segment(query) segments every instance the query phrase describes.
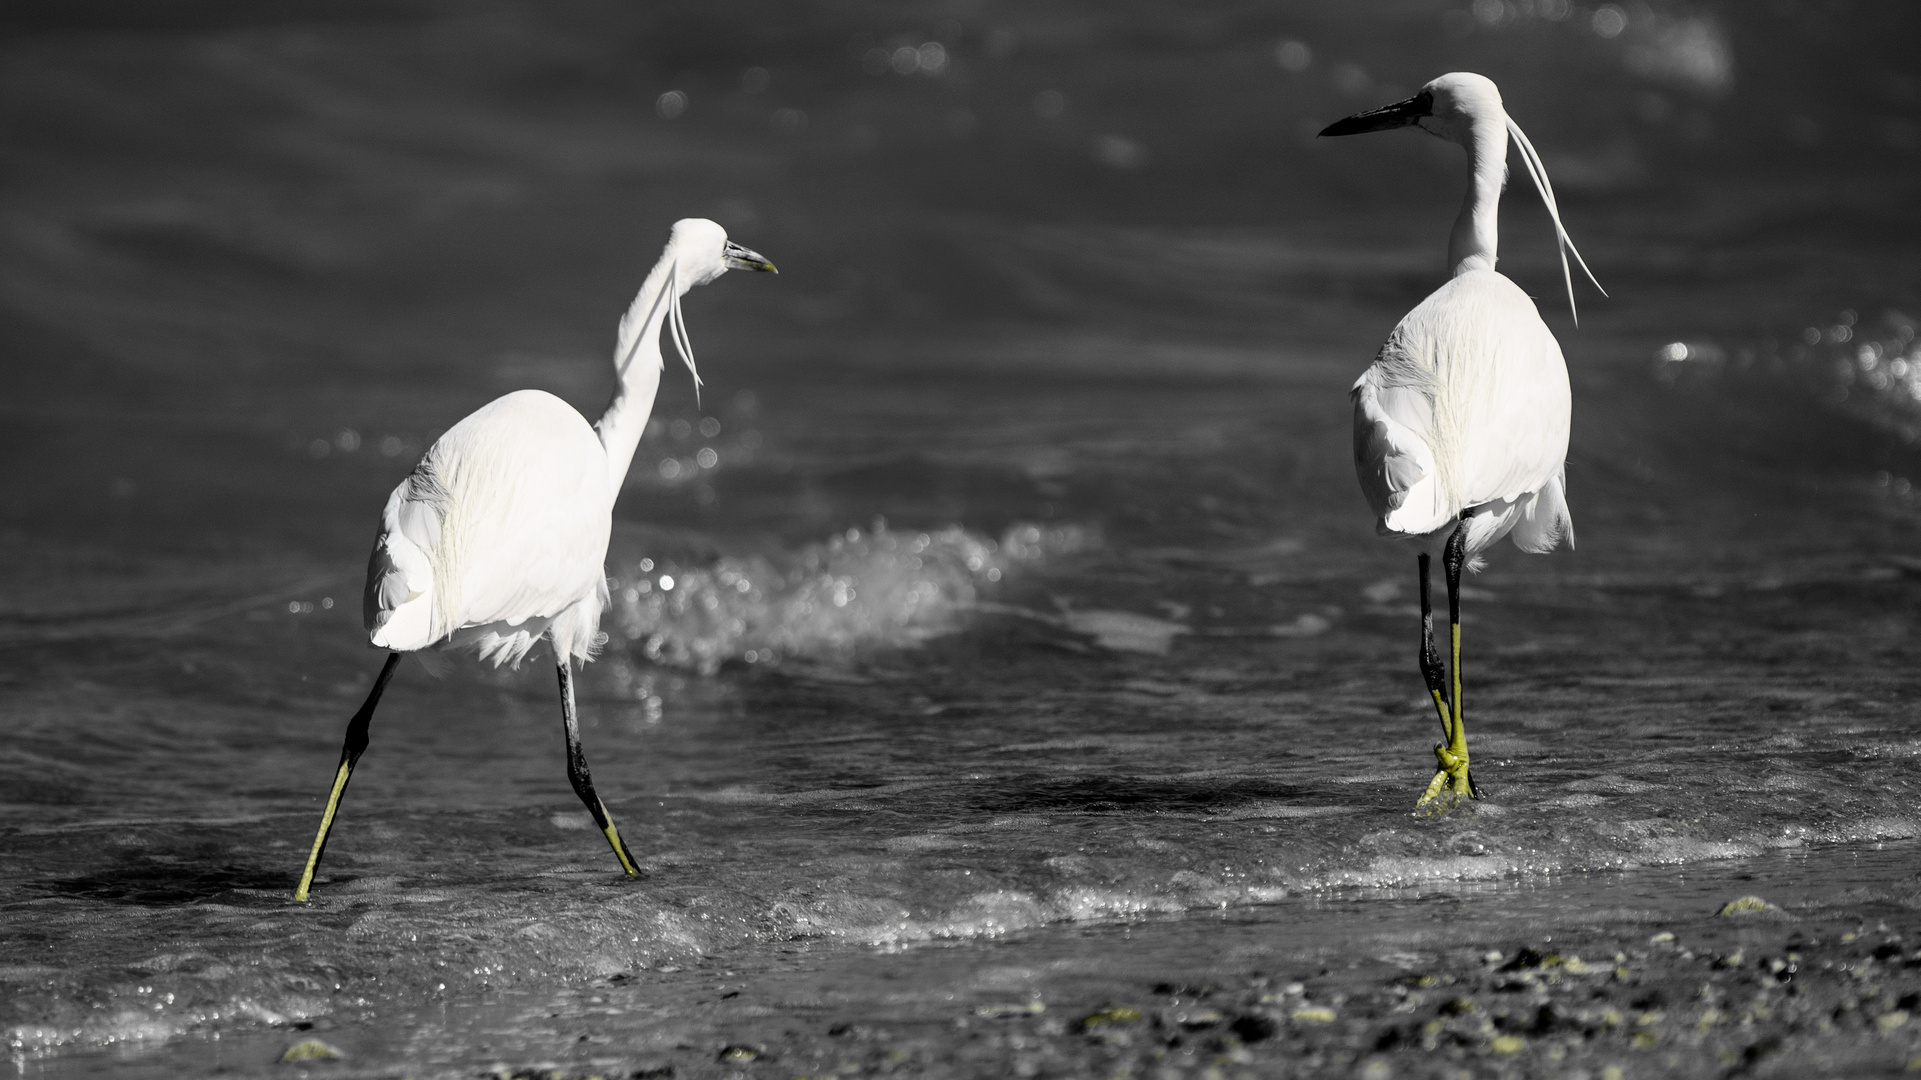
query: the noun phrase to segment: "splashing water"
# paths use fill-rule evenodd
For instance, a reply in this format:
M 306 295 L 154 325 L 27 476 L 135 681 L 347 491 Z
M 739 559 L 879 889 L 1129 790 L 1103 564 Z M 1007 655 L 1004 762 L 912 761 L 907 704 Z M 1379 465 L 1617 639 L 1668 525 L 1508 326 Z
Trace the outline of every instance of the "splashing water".
M 729 556 L 704 566 L 645 560 L 609 577 L 613 601 L 609 628 L 625 648 L 656 663 L 713 673 L 729 660 L 772 665 L 784 658 L 833 656 L 861 646 L 908 646 L 957 629 L 967 609 L 1010 572 L 1052 556 L 1082 551 L 1092 543 L 1087 531 L 1075 526 L 1013 525 L 997 541 L 954 525 L 930 532 L 895 532 L 878 520 L 870 531 L 853 528 L 787 557 Z
M 1729 349 L 1711 341 L 1675 341 L 1663 347 L 1656 355 L 1656 377 L 1664 382 L 1783 383 L 1800 388 L 1825 404 L 1912 445 L 1921 439 L 1921 343 L 1916 342 L 1917 320 L 1891 308 L 1875 319 L 1863 320 L 1851 309 L 1795 333 Z

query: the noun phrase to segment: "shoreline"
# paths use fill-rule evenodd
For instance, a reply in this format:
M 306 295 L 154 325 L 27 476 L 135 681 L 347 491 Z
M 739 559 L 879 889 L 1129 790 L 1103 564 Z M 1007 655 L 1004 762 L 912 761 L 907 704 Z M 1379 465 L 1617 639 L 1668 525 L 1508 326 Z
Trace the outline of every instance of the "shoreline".
M 449 1077 L 1016 1076 L 1536 1076 L 1856 1075 L 1900 1071 L 1921 1057 L 1921 885 L 1910 870 L 1921 843 L 1845 847 L 1651 870 L 1585 873 L 1554 882 L 1467 883 L 1416 890 L 1343 890 L 1259 906 L 1121 922 L 1065 923 L 994 937 L 886 949 L 817 940 L 770 941 L 665 969 L 429 1002 L 374 999 L 301 1024 L 16 1060 L 21 1076 L 178 1074 Z M 341 1051 L 341 1060 L 276 1065 L 283 1051 L 311 1037 Z M 1728 903 L 1751 895 L 1767 905 L 1720 914 Z

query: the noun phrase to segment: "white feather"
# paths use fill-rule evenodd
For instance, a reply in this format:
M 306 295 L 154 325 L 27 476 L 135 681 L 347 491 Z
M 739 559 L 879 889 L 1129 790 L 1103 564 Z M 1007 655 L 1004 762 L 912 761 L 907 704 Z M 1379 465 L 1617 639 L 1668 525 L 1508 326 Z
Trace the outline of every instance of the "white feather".
M 1511 117 L 1505 117 L 1507 130 L 1514 139 L 1524 165 L 1553 221 L 1571 315 L 1578 326 L 1578 314 L 1576 310 L 1567 256 L 1571 251 L 1588 278 L 1603 295 L 1607 294 L 1585 262 L 1563 226 L 1555 197 L 1544 166 L 1526 135 Z
M 673 270 L 673 286 L 670 290 L 671 301 L 670 314 L 671 330 L 676 349 L 693 377 L 698 401 L 703 384 L 697 368 L 681 309 L 678 270 L 678 261 Z

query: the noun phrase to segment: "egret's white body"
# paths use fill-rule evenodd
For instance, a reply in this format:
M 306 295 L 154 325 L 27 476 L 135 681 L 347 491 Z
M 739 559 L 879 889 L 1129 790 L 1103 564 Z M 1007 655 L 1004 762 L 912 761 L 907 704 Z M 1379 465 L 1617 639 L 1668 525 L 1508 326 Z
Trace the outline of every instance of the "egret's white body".
M 1353 388 L 1355 458 L 1360 482 L 1382 533 L 1425 538 L 1442 534 L 1470 509 L 1466 546 L 1470 557 L 1507 535 L 1524 551 L 1545 552 L 1574 537 L 1563 481 L 1571 412 L 1571 394 L 1561 350 L 1529 299 L 1511 280 L 1491 269 L 1467 269 L 1446 283 L 1405 316 Z
M 555 395 L 531 389 L 508 394 L 470 414 L 442 435 L 389 498 L 370 562 L 364 605 L 365 622 L 373 645 L 402 653 L 430 647 L 475 647 L 484 660 L 517 663 L 546 635 L 560 658 L 586 660 L 592 657 L 607 596 L 603 569 L 615 501 L 652 409 L 664 365 L 659 334 L 687 291 L 726 270 L 726 233 L 710 221 L 691 219 L 676 223 L 670 242 L 621 322 L 615 358 L 619 382 L 613 400 L 596 426 Z M 676 341 L 693 367 L 683 326 L 675 325 Z
M 659 332 L 670 324 L 678 351 L 700 383 L 680 309 L 680 296 L 732 268 L 773 270 L 768 261 L 728 240 L 722 227 L 701 218 L 676 222 L 665 250 L 621 321 L 615 355 L 616 391 L 600 421 L 592 426 L 566 402 L 544 391 L 524 390 L 503 396 L 475 411 L 443 434 L 388 499 L 369 564 L 362 614 L 372 643 L 390 657 L 350 728 L 333 790 L 295 898 L 305 899 L 354 763 L 367 745 L 367 724 L 401 654 L 429 648 L 474 648 L 484 661 L 519 663 L 544 636 L 552 643 L 559 672 L 570 779 L 630 877 L 638 870 L 592 785 L 578 735 L 569 664 L 590 660 L 599 641 L 598 623 L 608 600 L 604 564 L 616 499 L 651 412 L 663 369 Z
M 540 390 L 522 390 L 489 403 L 448 430 L 389 498 L 369 567 L 366 614 L 372 644 L 403 653 L 441 644 L 472 645 L 493 662 L 519 662 L 545 633 L 559 657 L 590 658 L 606 597 L 603 569 L 618 483 L 610 476 L 605 447 L 581 415 L 563 400 Z
M 1415 125 L 1463 147 L 1469 156 L 1470 186 L 1451 235 L 1448 260 L 1453 275 L 1402 319 L 1352 389 L 1354 457 L 1360 484 L 1382 534 L 1432 541 L 1445 535 L 1453 642 L 1452 689 L 1444 685 L 1431 642 L 1426 552 L 1420 556 L 1423 639 L 1422 665 L 1448 741 L 1435 749 L 1441 766 L 1422 802 L 1434 800 L 1448 783 L 1458 796 L 1471 796 L 1461 702 L 1458 607 L 1460 572 L 1503 536 L 1527 552 L 1544 553 L 1575 539 L 1564 483 L 1571 414 L 1571 391 L 1562 351 L 1529 297 L 1496 269 L 1499 197 L 1504 184 L 1510 133 L 1555 225 L 1571 307 L 1572 283 L 1566 256 L 1575 249 L 1562 226 L 1547 175 L 1526 136 L 1507 114 L 1495 84 L 1478 74 L 1454 73 L 1433 80 L 1414 98 L 1337 122 L 1322 133 L 1339 136 Z

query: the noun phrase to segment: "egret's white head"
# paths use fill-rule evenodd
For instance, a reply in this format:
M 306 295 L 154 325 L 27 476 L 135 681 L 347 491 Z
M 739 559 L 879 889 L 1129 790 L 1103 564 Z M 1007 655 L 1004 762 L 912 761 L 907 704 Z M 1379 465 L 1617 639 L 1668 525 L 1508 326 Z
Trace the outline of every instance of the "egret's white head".
M 712 281 L 731 268 L 777 273 L 775 266 L 763 256 L 728 239 L 724 228 L 709 219 L 689 218 L 675 222 L 662 257 L 622 321 L 616 353 L 616 370 L 623 380 L 642 341 L 645 328 L 661 326 L 654 316 L 665 308 L 665 324 L 698 389 L 701 384 L 679 299 L 692 288 Z
M 692 287 L 707 284 L 729 269 L 777 272 L 773 264 L 758 254 L 728 239 L 726 232 L 719 224 L 704 218 L 688 218 L 676 222 L 672 228 L 667 252 L 678 268 L 678 291 L 683 293 Z
M 1477 123 L 1504 126 L 1506 115 L 1498 88 L 1492 80 L 1474 73 L 1456 72 L 1437 77 L 1423 87 L 1421 93 L 1429 96 L 1429 115 L 1417 118 L 1416 125 L 1436 136 L 1465 145 Z
M 1476 123 L 1504 126 L 1507 120 L 1498 88 L 1490 79 L 1474 73 L 1456 72 L 1441 76 L 1429 82 L 1416 95 L 1403 101 L 1341 119 L 1319 133 L 1324 136 L 1340 136 L 1417 126 L 1439 137 L 1464 145 L 1469 144 Z
M 1505 147 L 1500 138 L 1503 132 L 1513 137 L 1522 161 L 1554 223 L 1571 311 L 1574 303 L 1567 256 L 1570 252 L 1591 281 L 1600 288 L 1561 223 L 1557 203 L 1544 166 L 1528 138 L 1505 110 L 1498 88 L 1489 78 L 1473 73 L 1453 72 L 1430 81 L 1413 98 L 1347 117 L 1320 131 L 1321 136 L 1342 136 L 1414 126 L 1460 145 L 1476 156 L 1485 148 L 1492 149 L 1494 163 L 1502 168 L 1499 179 L 1504 180 Z M 1470 201 L 1478 197 L 1477 191 L 1469 190 Z

